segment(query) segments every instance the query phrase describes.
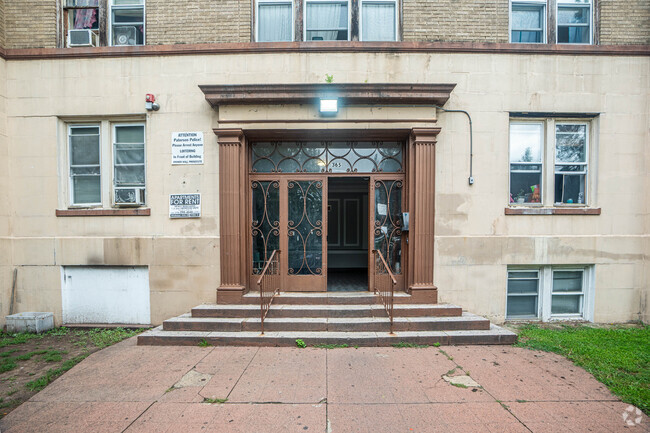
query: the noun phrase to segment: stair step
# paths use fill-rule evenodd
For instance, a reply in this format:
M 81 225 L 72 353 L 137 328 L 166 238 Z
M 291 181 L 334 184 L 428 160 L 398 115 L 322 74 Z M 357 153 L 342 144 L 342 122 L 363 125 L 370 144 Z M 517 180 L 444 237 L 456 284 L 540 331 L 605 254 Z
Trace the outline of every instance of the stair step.
M 390 323 L 383 310 L 383 317 L 339 317 L 335 318 L 319 317 L 312 318 L 308 317 L 282 317 L 278 318 L 268 317 L 264 321 L 266 331 L 290 332 L 305 331 L 352 332 L 388 332 L 390 328 Z M 394 331 L 435 331 L 458 330 L 489 330 L 490 323 L 486 318 L 463 312 L 462 316 L 450 317 L 395 317 L 394 322 Z M 246 318 L 218 318 L 192 317 L 188 314 L 167 320 L 163 324 L 163 331 L 215 331 L 222 332 L 261 331 L 260 317 Z
M 387 317 L 383 305 L 378 304 L 358 305 L 330 305 L 326 304 L 316 305 L 281 305 L 274 302 L 270 308 L 266 318 L 297 317 L 309 318 L 364 317 Z M 192 308 L 192 317 L 252 318 L 260 316 L 260 305 L 244 304 L 231 305 L 211 304 L 206 304 Z M 396 317 L 414 317 L 421 316 L 444 317 L 459 316 L 463 313 L 461 307 L 449 304 L 394 304 L 394 313 Z
M 274 298 L 274 304 L 287 305 L 313 305 L 317 304 L 326 305 L 343 305 L 360 304 L 367 305 L 380 303 L 379 297 L 372 292 L 366 291 L 360 292 L 282 292 Z M 259 292 L 249 292 L 242 297 L 242 303 L 247 304 L 259 304 Z M 394 294 L 394 301 L 396 304 L 401 303 L 411 303 L 411 296 L 405 292 L 399 291 Z
M 517 336 L 512 332 L 491 324 L 489 329 L 485 330 L 420 331 L 399 331 L 392 334 L 385 332 L 334 332 L 330 331 L 318 332 L 285 332 L 267 331 L 263 336 L 258 332 L 248 331 L 234 332 L 176 331 L 165 331 L 160 326 L 139 335 L 138 340 L 138 345 L 174 345 L 195 346 L 204 340 L 210 345 L 271 346 L 296 346 L 295 339 L 301 339 L 309 346 L 317 344 L 346 344 L 350 346 L 388 346 L 399 343 L 455 345 L 486 344 L 512 344 L 516 342 Z

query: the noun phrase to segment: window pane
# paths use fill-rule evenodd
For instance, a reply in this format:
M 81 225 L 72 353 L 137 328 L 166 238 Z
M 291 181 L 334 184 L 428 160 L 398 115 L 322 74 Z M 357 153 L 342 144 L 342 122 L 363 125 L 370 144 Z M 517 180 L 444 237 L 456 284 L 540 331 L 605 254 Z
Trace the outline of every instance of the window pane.
M 535 278 L 535 280 L 538 276 L 538 272 L 536 271 L 512 271 L 508 272 L 508 279 L 519 278 Z
M 130 8 L 128 9 L 113 9 L 112 14 L 112 44 L 119 46 L 140 45 L 144 45 L 144 10 L 141 8 Z
M 98 13 L 98 9 L 94 8 L 92 9 L 74 9 L 69 11 L 69 18 L 71 22 L 71 29 L 91 29 L 96 30 L 99 28 Z
M 143 18 L 144 13 L 143 9 L 139 8 L 131 8 L 127 9 L 113 9 L 113 21 L 115 24 L 130 23 L 141 23 L 144 21 Z
M 542 31 L 514 31 L 513 29 L 511 36 L 512 42 L 525 43 L 538 43 L 542 42 Z
M 575 24 L 589 24 L 589 14 L 590 8 L 586 7 L 566 7 L 562 6 L 558 8 L 558 25 Z
M 144 4 L 144 0 L 113 0 L 113 5 L 119 6 L 126 5 L 142 5 Z
M 553 271 L 553 292 L 582 292 L 582 285 L 583 271 Z
M 522 293 L 537 294 L 538 286 L 538 279 L 524 279 L 520 280 L 508 280 L 508 294 L 520 294 Z
M 585 204 L 585 187 L 586 175 L 582 174 L 575 175 L 559 174 L 556 171 L 555 180 L 555 203 L 580 204 Z M 561 167 L 565 169 L 568 167 Z
M 115 185 L 144 185 L 145 182 L 144 165 L 130 166 L 120 166 L 116 165 L 115 170 Z
M 541 180 L 542 176 L 541 172 L 525 173 L 511 173 L 510 178 L 510 203 L 541 203 Z
M 512 9 L 512 29 L 523 30 L 539 30 L 543 28 L 543 18 L 542 7 L 513 6 Z
M 93 165 L 95 166 L 72 167 L 71 167 L 70 171 L 72 176 L 85 175 L 99 175 L 100 173 L 100 166 L 98 165 Z
M 99 135 L 81 136 L 83 135 L 72 135 L 70 138 L 70 145 L 71 165 L 94 165 L 100 163 L 99 148 Z
M 120 126 L 115 128 L 116 140 L 115 138 L 116 143 L 144 143 L 144 127 L 141 125 L 135 125 L 133 126 Z
M 66 6 L 69 7 L 89 7 L 93 6 L 98 7 L 99 5 L 99 0 L 67 0 L 66 2 Z
M 101 202 L 100 185 L 100 176 L 75 176 L 73 179 L 73 200 L 74 204 L 92 204 Z
M 292 7 L 291 3 L 285 4 L 263 4 L 259 4 L 258 27 L 258 41 L 262 42 L 273 41 L 291 41 L 292 31 Z
M 551 314 L 579 314 L 581 311 L 582 295 L 573 295 L 561 296 L 557 295 L 552 297 Z
M 307 3 L 306 23 L 307 35 L 307 40 L 348 40 L 347 26 L 348 20 L 348 8 L 347 3 L 343 4 L 339 3 Z
M 144 153 L 143 149 L 119 149 L 119 148 L 115 150 L 115 160 L 116 164 L 125 164 L 144 163 Z
M 362 7 L 362 41 L 392 41 L 396 40 L 395 29 L 395 3 L 364 3 Z
M 558 124 L 556 127 L 556 162 L 586 162 L 586 125 Z
M 558 27 L 558 43 L 589 43 L 589 27 Z
M 541 155 L 543 133 L 542 128 L 542 124 L 511 123 L 510 128 L 510 162 L 542 162 Z
M 512 297 L 508 297 L 507 302 L 507 318 L 528 318 L 537 317 L 537 296 L 514 296 Z

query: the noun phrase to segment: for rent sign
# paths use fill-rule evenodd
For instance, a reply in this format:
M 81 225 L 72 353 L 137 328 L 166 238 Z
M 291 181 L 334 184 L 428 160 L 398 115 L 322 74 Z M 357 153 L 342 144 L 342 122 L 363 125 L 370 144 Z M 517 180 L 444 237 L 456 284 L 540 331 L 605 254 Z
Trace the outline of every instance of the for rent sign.
M 197 218 L 201 217 L 201 196 L 200 192 L 195 194 L 170 194 L 169 215 L 170 218 Z
M 173 132 L 171 144 L 172 148 L 172 164 L 175 165 L 198 164 L 204 164 L 204 145 L 203 132 Z

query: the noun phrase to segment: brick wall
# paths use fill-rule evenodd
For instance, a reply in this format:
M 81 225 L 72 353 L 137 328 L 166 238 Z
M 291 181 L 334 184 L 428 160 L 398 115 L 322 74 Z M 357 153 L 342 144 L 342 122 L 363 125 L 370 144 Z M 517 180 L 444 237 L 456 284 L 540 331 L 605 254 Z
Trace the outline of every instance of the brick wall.
M 16 1 L 6 1 L 4 10 L 6 27 L 5 32 L 5 38 L 6 48 L 33 48 L 56 47 L 56 33 L 57 29 L 56 22 L 56 1 L 52 0 L 20 0 Z
M 177 2 L 166 0 L 147 0 L 147 45 L 186 43 L 251 42 L 251 0 L 194 0 L 190 2 L 182 2 L 182 6 Z
M 600 43 L 604 45 L 650 44 L 650 0 L 628 0 L 624 1 L 616 0 L 599 0 L 600 28 Z
M 4 48 L 5 46 L 5 2 L 4 0 L 0 0 L 0 48 Z
M 489 42 L 508 42 L 508 31 L 509 5 L 508 0 L 403 0 L 403 40 L 408 41 L 466 41 Z

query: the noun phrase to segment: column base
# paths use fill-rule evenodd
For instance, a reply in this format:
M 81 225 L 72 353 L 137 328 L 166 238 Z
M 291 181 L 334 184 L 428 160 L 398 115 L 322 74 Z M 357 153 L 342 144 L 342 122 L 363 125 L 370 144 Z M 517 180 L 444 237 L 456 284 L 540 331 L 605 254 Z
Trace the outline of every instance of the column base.
M 437 304 L 437 287 L 432 285 L 418 285 L 409 287 L 409 292 L 411 296 L 411 302 L 418 304 Z
M 242 286 L 225 286 L 217 288 L 217 304 L 242 304 L 243 302 L 242 296 L 243 298 L 245 288 Z

